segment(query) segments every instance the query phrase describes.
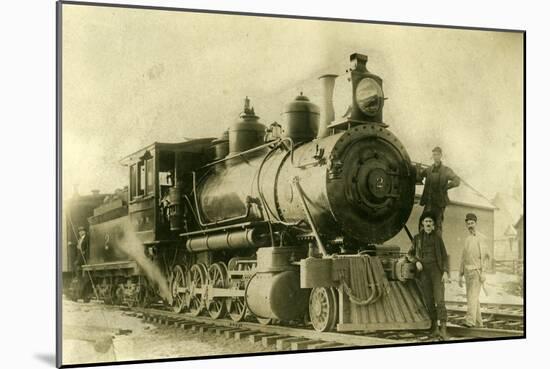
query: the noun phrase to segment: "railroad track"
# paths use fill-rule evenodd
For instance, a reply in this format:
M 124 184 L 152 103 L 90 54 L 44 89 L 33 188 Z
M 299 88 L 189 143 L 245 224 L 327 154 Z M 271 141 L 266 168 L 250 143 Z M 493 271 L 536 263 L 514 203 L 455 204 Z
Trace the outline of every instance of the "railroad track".
M 278 350 L 295 350 L 350 347 L 363 346 L 378 346 L 395 344 L 395 340 L 376 337 L 371 337 L 330 332 L 321 333 L 314 330 L 296 326 L 265 325 L 253 322 L 235 322 L 231 320 L 221 319 L 214 320 L 208 317 L 200 316 L 196 317 L 158 309 L 134 309 L 145 321 L 165 325 L 173 326 L 182 329 L 188 329 L 202 333 L 213 333 L 237 340 L 246 339 L 254 343 L 259 342 L 266 347 L 273 347 Z
M 524 308 L 524 304 L 517 304 L 495 303 L 480 303 L 482 310 L 491 311 L 495 311 L 495 310 L 519 314 L 523 314 Z M 449 300 L 445 302 L 447 306 L 453 306 L 466 307 L 468 302 L 464 301 Z
M 490 328 L 503 329 L 524 332 L 524 310 L 523 305 L 517 304 L 506 304 L 482 303 L 481 306 L 482 314 L 482 318 L 484 322 L 484 326 Z M 448 317 L 450 322 L 457 324 L 461 323 L 467 310 L 467 303 L 462 301 L 447 301 L 446 304 L 449 315 Z
M 238 322 L 226 319 L 214 319 L 204 316 L 193 316 L 185 314 L 179 314 L 158 308 L 135 308 L 136 315 L 148 322 L 206 334 L 224 335 L 227 339 L 245 340 L 262 345 L 267 348 L 272 348 L 278 351 L 288 351 L 326 349 L 330 348 L 367 347 L 437 341 L 429 335 L 428 331 L 395 331 L 373 332 L 318 332 L 308 327 L 298 326 L 264 325 L 260 323 L 244 321 Z M 505 337 L 521 337 L 523 333 L 517 330 L 486 328 L 468 329 L 451 323 L 447 328 L 452 341 L 458 341 L 471 339 Z

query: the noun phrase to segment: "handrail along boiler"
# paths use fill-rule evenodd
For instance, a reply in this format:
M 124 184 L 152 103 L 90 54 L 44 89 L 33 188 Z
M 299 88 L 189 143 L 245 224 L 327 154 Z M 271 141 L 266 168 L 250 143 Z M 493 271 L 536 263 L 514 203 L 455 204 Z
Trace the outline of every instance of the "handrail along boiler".
M 125 158 L 122 162 L 129 167 L 130 182 L 126 198 L 106 199 L 88 219 L 91 239 L 90 261 L 82 270 L 93 272 L 93 283 L 107 301 L 145 304 L 159 294 L 176 312 L 207 313 L 215 319 L 227 316 L 237 322 L 252 316 L 264 324 L 307 320 L 317 331 L 343 331 L 429 328 L 430 321 L 417 286 L 413 281 L 415 267 L 401 258 L 399 246 L 382 245 L 402 230 L 411 212 L 414 200 L 416 171 L 404 147 L 383 121 L 384 97 L 381 78 L 368 71 L 366 55 L 352 54 L 346 77 L 351 97 L 350 106 L 343 118 L 336 119 L 332 104 L 336 75 L 322 75 L 323 103 L 321 109 L 302 94 L 284 107 L 282 126 L 275 122 L 266 130 L 247 97 L 242 114 L 219 138 L 206 138 L 174 144 L 155 143 Z M 139 245 L 138 256 L 125 246 L 131 233 Z M 85 293 L 86 277 L 81 275 L 82 283 L 73 295 Z M 163 278 L 168 281 L 166 291 L 162 290 Z M 111 252 L 106 255 L 106 242 Z M 156 278 L 155 269 L 162 277 Z

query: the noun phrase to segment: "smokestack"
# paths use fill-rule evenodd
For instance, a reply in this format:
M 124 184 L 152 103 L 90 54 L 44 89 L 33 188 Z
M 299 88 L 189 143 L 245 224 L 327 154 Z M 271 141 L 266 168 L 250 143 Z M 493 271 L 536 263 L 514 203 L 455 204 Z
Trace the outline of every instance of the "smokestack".
M 333 103 L 333 98 L 335 83 L 335 79 L 339 76 L 332 74 L 328 74 L 320 77 L 322 89 L 322 97 L 323 99 L 321 107 L 321 116 L 317 138 L 322 138 L 328 136 L 328 127 L 330 123 L 334 121 L 335 117 L 335 113 Z

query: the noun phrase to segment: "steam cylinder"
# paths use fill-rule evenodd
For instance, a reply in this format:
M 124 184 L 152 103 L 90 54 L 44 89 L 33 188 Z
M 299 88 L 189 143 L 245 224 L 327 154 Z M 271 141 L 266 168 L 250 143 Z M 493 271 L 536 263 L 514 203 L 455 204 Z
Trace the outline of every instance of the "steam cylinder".
M 257 272 L 250 280 L 247 287 L 245 296 L 247 305 L 254 314 L 260 317 L 277 319 L 287 321 L 303 317 L 308 305 L 308 290 L 300 288 L 299 268 L 291 264 L 292 260 L 303 257 L 303 250 L 290 247 L 265 247 L 257 250 Z
M 308 305 L 308 289 L 300 289 L 300 278 L 298 270 L 294 271 L 285 271 L 278 273 L 257 273 L 250 281 L 247 287 L 246 296 L 247 305 L 252 313 L 263 318 L 272 318 L 287 321 L 303 317 Z

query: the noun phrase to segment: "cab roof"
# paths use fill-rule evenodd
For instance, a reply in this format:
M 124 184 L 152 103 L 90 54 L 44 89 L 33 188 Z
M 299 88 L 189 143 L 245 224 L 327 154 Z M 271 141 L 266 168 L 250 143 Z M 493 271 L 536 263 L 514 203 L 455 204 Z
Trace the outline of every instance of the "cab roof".
M 141 160 L 146 152 L 155 152 L 159 150 L 165 151 L 182 152 L 200 153 L 210 146 L 212 141 L 216 138 L 199 138 L 177 143 L 169 143 L 155 142 L 121 159 L 120 163 L 125 166 L 132 164 Z

